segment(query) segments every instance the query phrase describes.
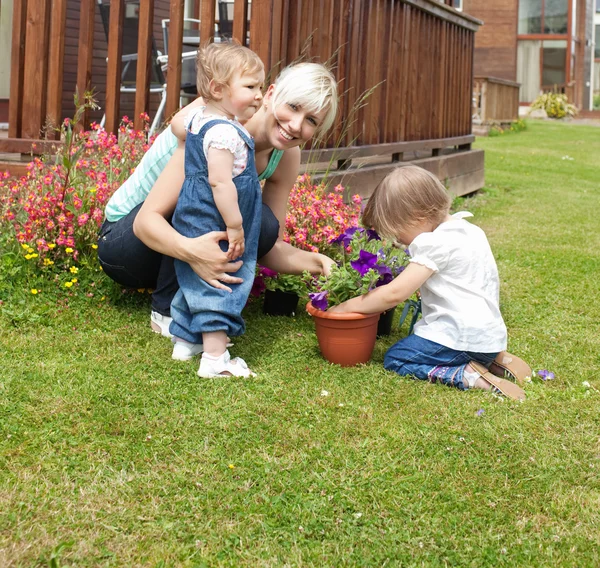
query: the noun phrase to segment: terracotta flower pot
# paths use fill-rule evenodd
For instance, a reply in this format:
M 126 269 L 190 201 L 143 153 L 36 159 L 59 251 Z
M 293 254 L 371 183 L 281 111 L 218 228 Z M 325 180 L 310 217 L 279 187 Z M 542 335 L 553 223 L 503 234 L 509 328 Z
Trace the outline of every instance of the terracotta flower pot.
M 265 293 L 263 305 L 263 313 L 268 315 L 279 316 L 294 316 L 297 309 L 299 297 L 296 293 L 284 292 L 280 290 L 266 290 Z
M 344 366 L 353 366 L 360 363 L 366 363 L 371 357 L 376 339 L 377 325 L 380 314 L 365 315 L 354 313 L 339 314 L 318 310 L 309 302 L 306 307 L 307 312 L 313 317 L 318 341 L 321 352 L 326 360 Z

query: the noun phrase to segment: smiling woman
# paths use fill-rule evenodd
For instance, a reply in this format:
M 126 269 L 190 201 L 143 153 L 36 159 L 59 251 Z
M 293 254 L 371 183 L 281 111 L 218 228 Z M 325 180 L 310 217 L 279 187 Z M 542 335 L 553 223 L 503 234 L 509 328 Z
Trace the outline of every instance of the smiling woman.
M 226 233 L 218 231 L 199 236 L 182 236 L 170 224 L 184 179 L 184 144 L 176 136 L 185 137 L 185 120 L 190 111 L 205 103 L 200 99 L 180 111 L 174 118 L 171 125 L 156 140 L 132 176 L 115 194 L 106 207 L 106 220 L 100 232 L 98 256 L 107 275 L 124 286 L 153 288 L 151 324 L 154 330 L 169 337 L 171 302 L 178 288 L 173 265 L 173 257 L 186 262 L 199 277 L 215 288 L 230 290 L 231 285 L 240 284 L 241 280 L 235 273 L 242 267 L 240 262 L 230 262 L 218 243 L 227 238 Z M 314 137 L 324 134 L 333 123 L 337 112 L 337 84 L 331 72 L 324 65 L 313 63 L 300 63 L 284 69 L 274 84 L 270 85 L 258 110 L 244 126 L 253 138 L 256 169 L 264 183 L 262 193 L 262 211 L 258 253 L 261 264 L 281 273 L 301 274 L 305 269 L 314 274 L 327 274 L 334 261 L 322 254 L 299 250 L 282 240 L 289 194 L 298 174 L 300 163 L 300 145 Z

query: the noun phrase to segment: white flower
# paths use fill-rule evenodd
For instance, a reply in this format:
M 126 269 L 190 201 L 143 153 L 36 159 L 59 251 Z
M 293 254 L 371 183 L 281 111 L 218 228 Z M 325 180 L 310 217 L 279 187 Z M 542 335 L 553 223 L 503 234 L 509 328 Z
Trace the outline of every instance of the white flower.
M 354 513 L 354 517 L 357 519 L 361 518 L 362 517 L 362 513 L 360 512 L 356 512 L 358 513 Z
M 583 386 L 587 389 L 589 389 L 591 386 L 589 382 L 587 381 L 583 381 L 582 383 L 582 387 Z
M 320 394 L 321 394 L 322 397 L 326 397 L 330 395 L 330 393 L 326 390 L 322 390 Z

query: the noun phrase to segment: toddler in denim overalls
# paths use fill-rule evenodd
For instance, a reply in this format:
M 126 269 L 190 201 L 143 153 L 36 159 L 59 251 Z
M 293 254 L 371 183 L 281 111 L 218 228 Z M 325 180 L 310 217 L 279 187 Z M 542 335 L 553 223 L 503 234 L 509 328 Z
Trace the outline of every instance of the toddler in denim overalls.
M 248 120 L 260 106 L 264 73 L 262 62 L 251 50 L 235 44 L 212 44 L 201 50 L 198 60 L 199 90 L 207 104 L 188 117 L 185 150 L 185 180 L 172 219 L 172 225 L 183 237 L 197 237 L 213 231 L 226 231 L 229 245 L 222 241 L 222 246 L 230 261 L 243 260 L 243 265 L 236 274 L 244 282 L 231 285 L 231 292 L 213 287 L 199 277 L 188 263 L 175 259 L 175 268 L 180 288 L 171 304 L 172 321 L 170 328 L 174 343 L 173 359 L 187 359 L 203 351 L 198 375 L 207 378 L 222 376 L 255 376 L 241 358 L 231 359 L 227 348 L 228 336 L 240 336 L 246 329 L 241 312 L 247 301 L 254 277 L 261 220 L 262 196 L 254 161 L 254 141 L 236 118 Z

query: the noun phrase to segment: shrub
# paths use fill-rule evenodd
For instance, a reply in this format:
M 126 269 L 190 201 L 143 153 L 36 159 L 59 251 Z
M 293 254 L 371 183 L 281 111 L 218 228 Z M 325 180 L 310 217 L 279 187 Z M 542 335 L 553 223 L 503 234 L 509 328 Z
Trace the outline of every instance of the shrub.
M 531 110 L 542 109 L 546 111 L 549 118 L 554 118 L 574 117 L 577 113 L 577 109 L 573 104 L 569 103 L 566 95 L 561 93 L 546 93 L 537 97 L 530 106 Z

